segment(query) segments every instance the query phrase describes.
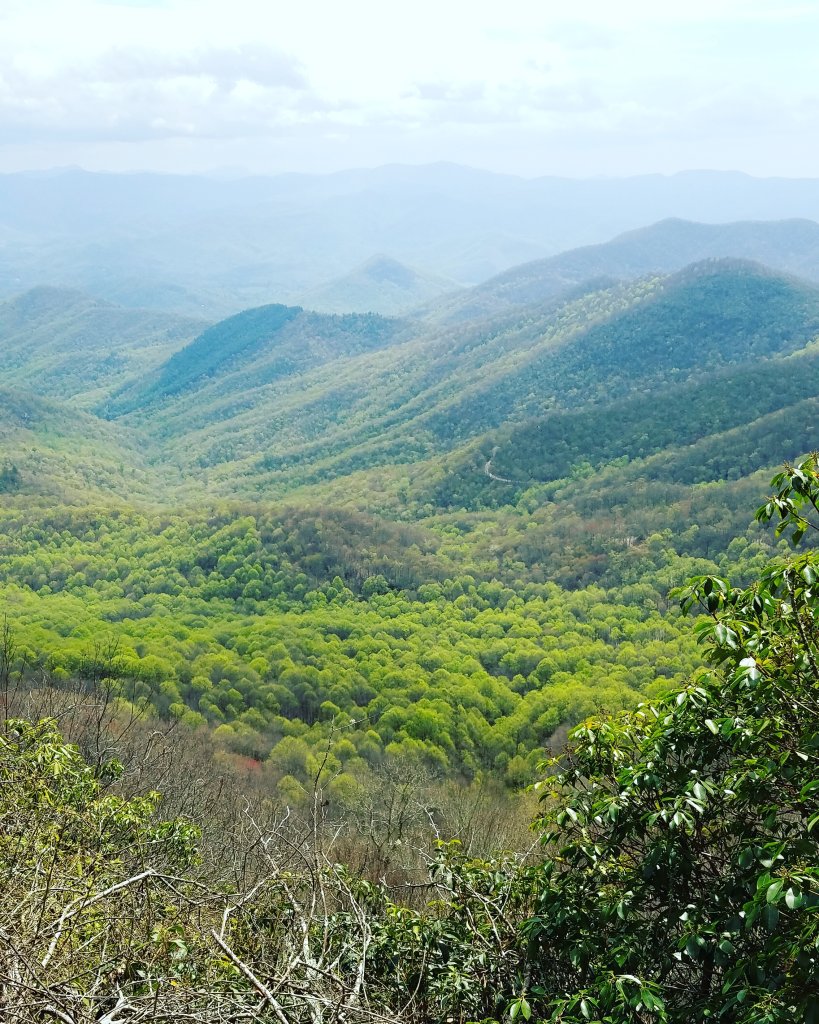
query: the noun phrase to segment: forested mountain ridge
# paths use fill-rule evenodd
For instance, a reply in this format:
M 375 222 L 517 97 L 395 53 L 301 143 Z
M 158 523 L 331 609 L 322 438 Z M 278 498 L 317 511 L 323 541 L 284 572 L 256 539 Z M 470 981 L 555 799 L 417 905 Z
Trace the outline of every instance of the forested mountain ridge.
M 140 424 L 162 436 L 164 443 L 179 450 L 183 459 L 196 451 L 208 466 L 225 462 L 223 441 L 236 456 L 252 457 L 264 450 L 264 464 L 272 469 L 280 459 L 292 466 L 339 455 L 372 462 L 370 453 L 355 454 L 356 445 L 376 439 L 376 444 L 405 445 L 418 419 L 438 407 L 446 409 L 455 393 L 480 384 L 508 364 L 512 369 L 526 362 L 531 351 L 557 344 L 587 320 L 603 317 L 634 300 L 632 293 L 596 295 L 558 309 L 471 325 L 465 330 L 428 330 L 415 324 L 364 316 L 331 317 L 306 313 L 288 322 L 293 330 L 263 346 L 243 365 L 240 360 L 219 377 L 199 379 L 196 387 L 163 404 L 155 416 L 139 417 Z M 303 328 L 311 338 L 318 327 L 319 357 L 313 367 L 305 357 Z M 288 364 L 279 358 L 278 341 L 288 339 L 300 346 L 298 355 Z M 341 357 L 334 359 L 325 339 L 331 340 L 341 338 Z M 640 285 L 631 291 L 641 294 L 648 286 Z M 183 349 L 173 362 L 188 358 Z M 376 350 L 367 353 L 362 341 Z
M 742 258 L 765 265 L 772 269 L 815 281 L 819 279 L 819 223 L 805 219 L 770 222 L 749 221 L 725 224 L 704 224 L 673 218 L 622 234 L 607 242 L 567 251 L 555 256 L 514 267 L 469 289 L 431 304 L 421 312 L 432 319 L 450 322 L 495 314 L 506 308 L 553 300 L 581 287 L 590 288 L 598 281 L 629 280 L 650 274 L 666 274 L 678 271 L 690 264 L 711 258 Z
M 665 449 L 692 446 L 709 435 L 750 424 L 765 415 L 817 397 L 816 376 L 819 371 L 819 351 L 813 350 L 767 361 L 719 369 L 676 386 L 572 411 L 557 411 L 547 417 L 532 420 L 518 426 L 509 425 L 483 439 L 479 450 L 491 459 L 491 471 L 498 477 L 508 478 L 522 488 L 571 476 L 585 465 L 598 468 L 612 461 L 641 459 Z M 773 447 L 762 456 L 769 459 L 774 453 Z M 656 416 L 661 406 L 664 416 Z M 804 430 L 811 429 L 806 420 Z
M 110 354 L 91 326 L 111 323 L 111 345 L 134 365 L 70 399 L 98 416 L 10 389 L 2 425 L 3 523 L 0 574 L 13 621 L 22 624 L 27 664 L 60 680 L 81 671 L 88 640 L 110 629 L 122 646 L 115 677 L 156 714 L 213 731 L 227 752 L 265 764 L 279 793 L 303 794 L 317 754 L 339 720 L 360 722 L 338 762 L 340 792 L 354 792 L 385 757 L 416 758 L 430 770 L 476 778 L 493 772 L 513 787 L 530 778 L 551 741 L 596 706 L 621 707 L 682 680 L 697 660 L 665 595 L 689 573 L 733 565 L 751 573 L 771 545 L 744 522 L 761 474 L 782 457 L 814 448 L 819 289 L 747 261 L 702 261 L 685 268 L 457 324 L 365 315 L 326 315 L 280 304 L 254 308 L 197 331 L 191 340 L 161 335 L 165 321 L 44 290 L 7 305 L 8 331 L 40 330 L 19 373 L 60 384 L 74 350 L 102 363 Z
M 60 399 L 69 399 L 80 408 L 90 409 L 127 381 L 150 370 L 193 339 L 205 325 L 204 320 L 153 311 L 129 309 L 78 292 L 48 287 L 39 287 L 0 304 L 0 377 L 4 386 L 17 387 Z
M 104 411 L 110 415 L 136 410 L 142 412 L 154 405 L 178 396 L 195 395 L 198 402 L 200 390 L 214 383 L 216 400 L 274 383 L 280 379 L 299 377 L 315 368 L 390 345 L 407 330 L 405 323 L 371 314 L 346 314 L 342 316 L 314 313 L 301 308 L 275 304 L 245 311 L 209 327 L 189 344 L 177 351 L 150 376 L 136 381 L 115 395 Z
M 280 306 L 252 310 L 210 328 L 146 378 L 127 387 L 104 407 L 109 416 L 122 416 L 162 442 L 163 450 L 190 473 L 207 466 L 211 486 L 230 488 L 230 493 L 281 495 L 292 488 L 375 466 L 419 461 L 448 453 L 481 435 L 563 410 L 580 409 L 633 398 L 647 411 L 663 390 L 682 388 L 702 377 L 700 390 L 711 387 L 719 401 L 720 381 L 731 379 L 729 369 L 785 357 L 810 344 L 819 335 L 819 288 L 737 260 L 709 260 L 666 277 L 655 277 L 597 292 L 555 307 L 535 305 L 489 320 L 454 326 L 433 326 L 372 316 L 329 317 Z M 533 482 L 545 479 L 535 466 L 495 474 Z M 503 442 L 490 434 L 480 449 L 488 454 Z M 638 453 L 624 440 L 614 458 Z
M 118 423 L 118 447 L 132 434 L 143 459 L 164 467 L 163 501 L 176 492 L 182 501 L 196 494 L 282 497 L 293 490 L 381 467 L 379 486 L 370 491 L 375 512 L 394 506 L 395 492 L 402 488 L 408 508 L 485 507 L 518 500 L 525 489 L 622 459 L 637 460 L 695 443 L 687 461 L 694 466 L 704 440 L 778 412 L 780 426 L 794 442 L 806 434 L 788 409 L 812 398 L 813 340 L 819 335 L 819 293 L 814 285 L 738 260 L 707 260 L 671 275 L 650 277 L 556 303 L 538 304 L 453 326 L 367 315 L 327 315 L 279 305 L 254 308 L 207 328 L 184 344 L 196 322 L 128 311 L 71 293 L 41 289 L 0 307 L 5 333 L 0 351 L 9 384 L 55 392 Z M 757 468 L 764 468 L 777 443 L 756 448 Z M 742 387 L 758 393 L 758 402 L 741 402 Z M 709 479 L 706 455 L 693 477 Z M 18 443 L 14 453 L 25 470 L 26 449 Z M 418 479 L 408 493 L 401 479 Z M 659 407 L 675 416 L 656 418 Z

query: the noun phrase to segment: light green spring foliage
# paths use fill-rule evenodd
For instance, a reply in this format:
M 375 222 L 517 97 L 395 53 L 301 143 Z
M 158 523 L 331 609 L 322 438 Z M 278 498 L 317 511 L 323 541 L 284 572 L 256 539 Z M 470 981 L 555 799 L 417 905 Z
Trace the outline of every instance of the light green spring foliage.
M 87 675 L 94 648 L 101 638 L 113 638 L 119 646 L 103 671 L 123 698 L 192 727 L 210 725 L 227 750 L 269 763 L 277 773 L 308 782 L 331 733 L 339 741 L 332 764 L 353 778 L 390 755 L 412 757 L 442 775 L 498 773 L 515 787 L 530 782 L 555 733 L 603 707 L 613 710 L 633 705 L 644 695 L 681 684 L 698 655 L 663 596 L 646 583 L 615 591 L 594 587 L 572 593 L 550 583 L 517 588 L 465 574 L 399 589 L 380 573 L 352 583 L 357 594 L 337 576 L 322 584 L 307 575 L 345 569 L 343 553 L 321 552 L 281 521 L 256 515 L 186 518 L 64 509 L 39 518 L 21 511 L 5 514 L 6 541 L 0 560 L 4 608 L 30 670 L 42 664 L 56 679 Z M 385 570 L 420 581 L 437 564 L 419 550 L 415 566 L 405 557 Z
M 564 755 L 544 766 L 541 856 L 531 863 L 467 859 L 455 847 L 444 848 L 434 871 L 449 887 L 443 902 L 412 913 L 384 904 L 376 934 L 385 938 L 372 962 L 371 994 L 379 993 L 385 1007 L 396 1004 L 410 982 L 423 994 L 423 1020 L 534 1020 L 556 1024 L 673 1024 L 710 1020 L 736 1024 L 814 1024 L 819 1018 L 819 620 L 819 555 L 810 551 L 771 563 L 747 586 L 735 587 L 716 575 L 694 578 L 678 595 L 684 609 L 700 608 L 706 615 L 695 628 L 709 667 L 677 692 L 620 715 L 592 718 L 573 732 Z M 819 469 L 815 455 L 774 478 L 774 494 L 756 515 L 796 541 L 819 528 Z

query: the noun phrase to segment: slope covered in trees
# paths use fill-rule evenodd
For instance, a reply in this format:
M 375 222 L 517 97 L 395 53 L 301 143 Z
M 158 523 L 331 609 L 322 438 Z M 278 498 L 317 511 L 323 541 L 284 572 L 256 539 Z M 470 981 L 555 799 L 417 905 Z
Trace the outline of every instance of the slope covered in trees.
M 453 327 L 366 315 L 326 316 L 279 304 L 252 309 L 206 329 L 159 362 L 158 321 L 56 293 L 38 292 L 17 302 L 21 331 L 35 330 L 28 365 L 58 386 L 66 354 L 84 345 L 99 362 L 100 340 L 83 334 L 104 318 L 135 368 L 73 397 L 80 406 L 94 398 L 105 420 L 12 389 L 3 404 L 3 542 L 0 565 L 4 610 L 19 635 L 26 677 L 64 681 L 82 673 L 96 639 L 110 637 L 118 652 L 110 671 L 120 697 L 193 728 L 210 728 L 224 752 L 249 758 L 291 793 L 304 792 L 320 752 L 339 722 L 354 723 L 338 762 L 339 792 L 355 793 L 386 758 L 410 758 L 447 777 L 497 775 L 514 788 L 532 777 L 534 763 L 595 707 L 619 708 L 682 682 L 697 660 L 665 595 L 691 572 L 755 571 L 770 543 L 742 524 L 760 475 L 786 452 L 798 454 L 815 447 L 815 340 L 819 331 L 817 288 L 745 262 L 720 260 L 544 306 Z
M 54 288 L 40 287 L 0 304 L 0 371 L 3 387 L 17 387 L 62 400 L 69 399 L 86 410 L 104 402 L 114 389 L 164 362 L 173 352 L 188 344 L 202 330 L 203 320 L 150 311 L 126 309 L 81 293 Z
M 14 492 L 26 506 L 41 507 L 55 501 L 83 504 L 100 500 L 107 505 L 128 500 L 153 500 L 170 486 L 167 469 L 152 465 L 140 440 L 139 434 L 80 411 L 67 404 L 37 397 L 30 392 L 0 388 L 0 459 L 16 468 Z M 170 478 L 178 482 L 178 474 L 171 474 Z
M 702 260 L 727 257 L 751 260 L 780 271 L 815 281 L 819 278 L 819 225 L 810 219 L 773 222 L 752 221 L 727 224 L 702 224 L 674 218 L 626 233 L 602 244 L 587 246 L 512 268 L 474 287 L 430 305 L 425 314 L 437 320 L 458 321 L 499 313 L 506 308 L 540 303 L 564 296 L 581 287 L 587 288 L 597 281 L 630 280 L 651 274 L 669 274 Z
M 300 378 L 315 368 L 390 345 L 407 327 L 402 322 L 368 314 L 337 316 L 324 315 L 278 304 L 248 310 L 208 328 L 188 345 L 176 352 L 148 378 L 136 380 L 105 404 L 104 412 L 114 416 L 131 411 L 142 413 L 153 405 L 188 394 L 195 403 L 205 402 L 198 419 L 212 415 L 210 404 L 215 398 L 219 402 L 274 384 L 281 379 Z M 263 415 L 269 411 L 257 396 L 258 414 Z M 212 383 L 211 396 L 199 394 Z
M 813 968 L 804 957 L 815 916 L 815 553 L 784 561 L 786 540 L 747 520 L 772 466 L 816 448 L 819 291 L 814 285 L 737 259 L 714 260 L 454 324 L 368 315 L 327 316 L 276 303 L 206 326 L 41 289 L 3 306 L 0 318 L 0 701 L 17 720 L 0 736 L 1 812 L 15 843 L 0 843 L 6 889 L 0 945 L 12 934 L 20 967 L 3 975 L 0 997 L 22 1022 L 151 1019 L 151 1015 L 307 1020 L 405 1018 L 410 1024 L 533 1016 L 544 1021 L 684 1021 L 719 1017 L 733 1024 L 777 1024 L 809 1018 Z M 817 466 L 812 459 L 780 476 L 759 520 L 780 516 L 793 539 L 809 542 L 806 514 L 819 503 Z M 522 790 L 546 773 L 542 852 L 533 851 L 525 827 L 532 800 Z M 683 603 L 703 613 L 694 633 L 668 592 L 695 577 Z M 167 790 L 162 813 L 149 790 Z
M 519 422 L 553 409 L 589 406 L 640 392 L 646 396 L 731 366 L 785 356 L 811 343 L 819 330 L 819 290 L 746 263 L 717 261 L 697 265 L 678 274 L 596 292 L 554 308 L 536 306 L 496 320 L 447 329 L 372 317 L 329 318 L 307 313 L 287 314 L 283 329 L 256 329 L 271 314 L 254 310 L 208 330 L 192 345 L 173 356 L 152 379 L 136 383 L 108 407 L 111 415 L 133 410 L 125 419 L 161 439 L 164 457 L 171 456 L 183 468 L 208 467 L 210 487 L 231 493 L 280 495 L 295 487 L 371 467 L 415 462 L 447 452 L 494 427 Z M 167 398 L 153 408 L 156 395 Z

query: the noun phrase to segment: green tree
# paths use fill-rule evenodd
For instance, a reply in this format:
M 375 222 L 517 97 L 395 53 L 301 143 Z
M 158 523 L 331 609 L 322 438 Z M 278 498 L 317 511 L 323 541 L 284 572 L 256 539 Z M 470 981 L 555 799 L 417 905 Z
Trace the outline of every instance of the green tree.
M 188 871 L 197 860 L 198 830 L 182 820 L 164 821 L 157 816 L 158 793 L 127 800 L 106 790 L 122 772 L 121 764 L 89 765 L 76 748 L 64 742 L 52 719 L 33 723 L 11 719 L 0 737 L 0 880 L 3 979 L 1 993 L 3 1019 L 25 1022 L 49 1018 L 78 1023 L 96 1017 L 96 1009 L 113 1007 L 118 998 L 149 1001 L 157 978 L 189 982 L 200 968 L 191 958 L 185 939 L 189 909 L 162 881 Z
M 7 493 L 11 493 L 19 490 L 22 484 L 22 477 L 19 470 L 16 465 L 6 463 L 0 470 L 0 494 Z
M 737 588 L 712 575 L 695 579 L 679 594 L 685 611 L 700 607 L 707 615 L 696 629 L 711 667 L 674 695 L 613 720 L 590 721 L 574 732 L 567 755 L 547 784 L 553 801 L 541 820 L 547 854 L 537 910 L 524 928 L 529 941 L 531 991 L 545 1019 L 564 1022 L 720 1021 L 735 1024 L 778 1024 L 819 1021 L 819 632 L 819 555 L 811 550 L 771 564 L 750 587 Z M 757 514 L 759 521 L 779 520 L 777 531 L 797 543 L 806 532 L 819 529 L 819 474 L 816 454 L 773 478 L 775 492 Z

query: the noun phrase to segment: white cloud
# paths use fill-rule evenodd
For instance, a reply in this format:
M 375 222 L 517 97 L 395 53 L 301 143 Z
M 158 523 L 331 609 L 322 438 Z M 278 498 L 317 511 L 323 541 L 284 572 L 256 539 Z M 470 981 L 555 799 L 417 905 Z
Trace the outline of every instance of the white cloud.
M 108 81 L 206 78 L 214 81 L 222 88 L 229 88 L 241 81 L 251 82 L 265 87 L 307 88 L 307 81 L 302 68 L 294 58 L 266 46 L 252 43 L 245 43 L 232 48 L 212 48 L 189 52 L 167 53 L 143 49 L 128 49 L 121 46 L 108 51 L 84 67 L 75 70 L 75 74 L 88 80 Z
M 585 154 L 609 145 L 620 171 L 634 170 L 616 133 L 633 140 L 632 152 L 644 161 L 655 140 L 678 125 L 674 156 L 698 167 L 729 158 L 715 134 L 732 131 L 739 165 L 756 171 L 793 151 L 805 161 L 805 142 L 795 134 L 814 122 L 814 58 L 812 44 L 819 32 L 819 4 L 762 0 L 619 0 L 575 0 L 570 9 L 538 0 L 419 0 L 401 7 L 374 0 L 304 0 L 300 5 L 241 0 L 3 0 L 0 17 L 0 167 L 25 164 L 26 148 L 35 163 L 66 146 L 64 162 L 105 162 L 106 145 L 110 167 L 127 160 L 171 168 L 182 152 L 190 166 L 217 163 L 228 145 L 259 171 L 292 158 L 299 166 L 417 159 L 505 160 L 532 151 L 524 170 L 557 171 L 558 152 L 572 174 Z M 755 129 L 759 148 L 756 167 L 747 164 Z M 777 151 L 763 140 L 777 122 Z M 792 173 L 819 173 L 819 166 L 793 168 Z M 665 159 L 655 148 L 655 168 Z

